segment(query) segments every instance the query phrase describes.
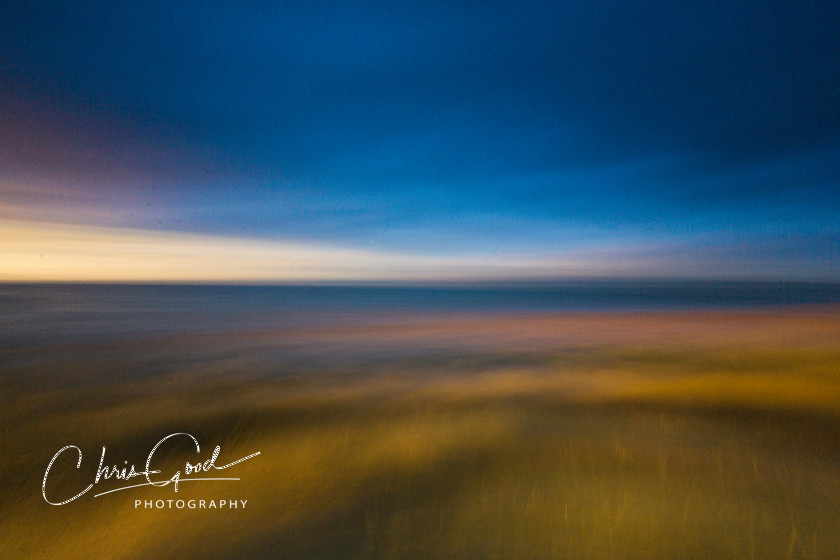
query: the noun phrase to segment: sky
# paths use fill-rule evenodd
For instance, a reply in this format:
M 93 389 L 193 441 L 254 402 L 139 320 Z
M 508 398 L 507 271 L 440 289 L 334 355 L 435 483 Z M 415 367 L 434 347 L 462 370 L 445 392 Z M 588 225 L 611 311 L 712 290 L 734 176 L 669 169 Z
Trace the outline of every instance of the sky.
M 840 280 L 840 3 L 787 1 L 387 2 L 11 2 L 0 5 L 0 280 L 149 280 L 241 281 L 607 277 L 654 277 Z

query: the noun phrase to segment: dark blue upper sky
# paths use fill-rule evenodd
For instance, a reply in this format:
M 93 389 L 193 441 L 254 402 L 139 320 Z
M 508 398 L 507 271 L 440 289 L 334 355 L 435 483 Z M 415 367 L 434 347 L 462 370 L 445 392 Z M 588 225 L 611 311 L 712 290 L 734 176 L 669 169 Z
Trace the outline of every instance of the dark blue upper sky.
M 587 253 L 628 263 L 659 263 L 652 273 L 840 278 L 840 4 L 836 2 L 328 2 L 204 2 L 4 2 L 0 8 L 0 217 L 316 242 L 424 255 L 526 255 L 537 259 Z

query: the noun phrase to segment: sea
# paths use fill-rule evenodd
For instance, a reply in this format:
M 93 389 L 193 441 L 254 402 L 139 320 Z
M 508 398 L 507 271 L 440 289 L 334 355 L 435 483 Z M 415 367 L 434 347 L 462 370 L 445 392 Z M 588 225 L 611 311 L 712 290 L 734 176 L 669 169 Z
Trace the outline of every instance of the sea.
M 450 315 L 634 312 L 680 310 L 752 309 L 840 304 L 840 283 L 716 281 L 593 280 L 510 284 L 410 285 L 198 285 L 100 284 L 0 284 L 0 344 L 6 346 L 39 340 L 139 335 L 170 332 L 196 333 L 238 329 L 285 328 L 429 319 Z

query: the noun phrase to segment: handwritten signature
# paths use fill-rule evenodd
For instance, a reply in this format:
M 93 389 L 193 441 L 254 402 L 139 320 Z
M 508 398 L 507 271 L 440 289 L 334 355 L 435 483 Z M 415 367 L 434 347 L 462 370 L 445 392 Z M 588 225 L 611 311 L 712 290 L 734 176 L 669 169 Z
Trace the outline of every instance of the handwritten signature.
M 174 483 L 174 489 L 177 493 L 179 483 L 187 481 L 222 481 L 241 480 L 237 478 L 186 478 L 187 475 L 226 469 L 256 456 L 261 452 L 256 452 L 224 465 L 215 465 L 221 450 L 220 446 L 216 446 L 210 458 L 202 462 L 192 463 L 187 461 L 183 470 L 183 479 L 181 470 L 177 471 L 169 479 L 152 480 L 152 475 L 160 474 L 161 470 L 153 470 L 151 466 L 155 453 L 167 441 L 178 436 L 183 436 L 192 440 L 195 445 L 196 452 L 200 454 L 200 447 L 197 439 L 191 434 L 181 432 L 168 435 L 159 441 L 151 450 L 147 457 L 144 470 L 138 471 L 133 464 L 129 466 L 126 460 L 123 467 L 105 465 L 105 457 L 106 449 L 103 445 L 99 464 L 94 481 L 83 490 L 70 498 L 56 502 L 50 500 L 47 496 L 47 481 L 51 470 L 58 457 L 64 452 L 72 449 L 76 450 L 78 457 L 76 464 L 77 469 L 81 468 L 82 458 L 82 452 L 80 448 L 74 445 L 68 445 L 63 447 L 53 456 L 46 469 L 42 484 L 42 495 L 47 503 L 57 506 L 66 504 L 75 500 L 89 492 L 92 488 L 102 480 L 112 479 L 127 480 L 137 477 L 145 477 L 146 482 L 122 487 L 95 494 L 94 498 L 114 492 L 149 485 L 162 487 Z

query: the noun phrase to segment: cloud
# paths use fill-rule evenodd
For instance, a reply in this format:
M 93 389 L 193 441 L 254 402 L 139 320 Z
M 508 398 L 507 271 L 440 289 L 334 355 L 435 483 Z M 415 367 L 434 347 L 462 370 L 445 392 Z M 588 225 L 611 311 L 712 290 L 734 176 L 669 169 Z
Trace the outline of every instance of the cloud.
M 609 243 L 552 254 L 523 254 L 519 252 L 494 255 L 469 254 L 438 256 L 361 249 L 330 244 L 276 241 L 230 236 L 213 236 L 124 228 L 83 226 L 22 221 L 0 220 L 0 281 L 81 282 L 269 282 L 448 281 L 540 280 L 578 277 L 695 278 L 837 278 L 837 261 L 829 256 L 799 250 L 815 243 L 813 239 L 795 239 L 790 246 L 766 247 L 757 253 L 749 247 L 712 248 L 679 242 Z M 766 257 L 784 251 L 784 259 Z M 789 264 L 802 257 L 792 271 Z M 836 246 L 836 235 L 827 241 Z M 825 240 L 817 242 L 817 247 L 825 246 Z
M 314 244 L 259 240 L 237 237 L 210 236 L 123 228 L 96 227 L 6 220 L 0 222 L 0 252 L 3 256 L 0 281 L 218 282 L 274 282 L 354 280 L 448 280 L 505 277 L 510 274 L 534 272 L 540 263 L 499 259 L 492 261 L 474 258 L 418 256 Z

